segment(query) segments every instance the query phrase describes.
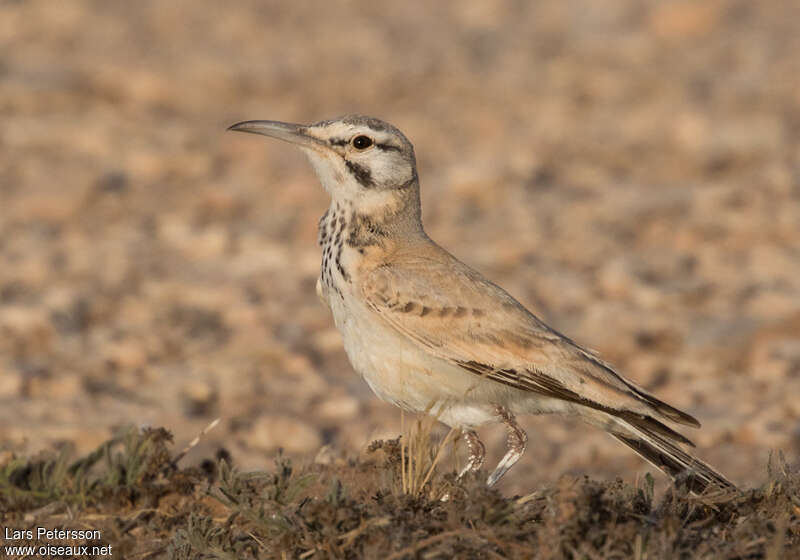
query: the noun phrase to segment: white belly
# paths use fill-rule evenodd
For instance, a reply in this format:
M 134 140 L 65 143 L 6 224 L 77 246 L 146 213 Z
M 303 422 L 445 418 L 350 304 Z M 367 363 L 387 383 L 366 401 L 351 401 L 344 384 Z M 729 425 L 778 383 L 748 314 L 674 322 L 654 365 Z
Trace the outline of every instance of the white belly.
M 512 393 L 519 393 L 501 384 L 483 379 L 439 358 L 434 357 L 414 342 L 396 331 L 362 304 L 345 295 L 350 300 L 347 305 L 338 295 L 332 295 L 329 301 L 335 322 L 343 337 L 345 350 L 353 367 L 366 381 L 377 396 L 408 411 L 430 413 L 446 424 L 453 426 L 473 427 L 497 421 L 496 405 L 506 406 Z

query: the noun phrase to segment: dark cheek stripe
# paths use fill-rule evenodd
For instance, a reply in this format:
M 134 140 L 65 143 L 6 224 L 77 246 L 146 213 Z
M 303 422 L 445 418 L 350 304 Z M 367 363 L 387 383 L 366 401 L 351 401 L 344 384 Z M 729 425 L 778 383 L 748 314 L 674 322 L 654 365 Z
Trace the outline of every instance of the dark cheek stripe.
M 360 184 L 365 187 L 373 187 L 374 185 L 370 170 L 358 164 L 349 161 L 345 161 L 346 166 Z

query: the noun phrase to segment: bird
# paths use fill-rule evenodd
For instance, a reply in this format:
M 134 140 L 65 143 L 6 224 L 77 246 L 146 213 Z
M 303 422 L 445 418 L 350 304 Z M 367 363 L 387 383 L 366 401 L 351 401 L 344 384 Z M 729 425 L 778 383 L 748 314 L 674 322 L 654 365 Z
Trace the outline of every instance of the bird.
M 622 375 L 591 351 L 549 326 L 500 287 L 435 243 L 424 231 L 421 216 L 420 185 L 413 145 L 397 127 L 377 118 L 354 114 L 305 125 L 266 120 L 236 122 L 227 130 L 263 135 L 294 144 L 306 155 L 331 202 L 318 224 L 318 242 L 322 251 L 320 274 L 316 284 L 317 295 L 330 309 L 350 363 L 378 397 L 412 413 L 427 412 L 463 435 L 469 455 L 457 478 L 482 469 L 486 453 L 476 429 L 489 424 L 504 424 L 507 430 L 507 451 L 485 482 L 493 487 L 525 452 L 528 437 L 517 421 L 517 416 L 548 413 L 576 417 L 603 430 L 674 479 L 684 479 L 692 491 L 736 489 L 722 474 L 681 447 L 694 445 L 672 425 L 701 426 L 694 417 L 666 403 Z

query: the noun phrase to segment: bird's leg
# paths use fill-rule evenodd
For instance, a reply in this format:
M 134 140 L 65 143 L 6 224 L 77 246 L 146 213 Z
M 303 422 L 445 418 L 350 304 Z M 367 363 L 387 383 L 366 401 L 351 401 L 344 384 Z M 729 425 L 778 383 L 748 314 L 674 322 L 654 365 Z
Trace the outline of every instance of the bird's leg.
M 478 471 L 482 466 L 484 462 L 485 452 L 485 448 L 478 435 L 474 430 L 464 430 L 463 434 L 466 441 L 469 452 L 467 463 L 462 469 L 458 475 L 457 479 L 459 480 L 464 477 L 467 473 Z
M 498 464 L 487 480 L 487 486 L 491 487 L 514 465 L 523 454 L 525 450 L 527 441 L 527 435 L 517 424 L 513 415 L 506 408 L 498 406 L 497 413 L 507 427 L 508 431 L 508 436 L 507 443 L 508 451 Z

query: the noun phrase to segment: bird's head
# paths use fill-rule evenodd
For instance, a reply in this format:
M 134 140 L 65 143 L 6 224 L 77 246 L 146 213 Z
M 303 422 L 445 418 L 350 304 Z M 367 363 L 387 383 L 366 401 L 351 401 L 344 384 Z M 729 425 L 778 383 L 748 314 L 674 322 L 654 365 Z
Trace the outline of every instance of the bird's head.
M 310 160 L 323 186 L 335 201 L 351 204 L 358 209 L 377 210 L 381 207 L 392 206 L 400 200 L 418 200 L 418 186 L 415 157 L 413 147 L 404 134 L 392 125 L 378 119 L 357 115 L 350 115 L 307 125 L 262 120 L 246 121 L 232 125 L 229 130 L 258 134 L 273 137 L 298 145 Z

